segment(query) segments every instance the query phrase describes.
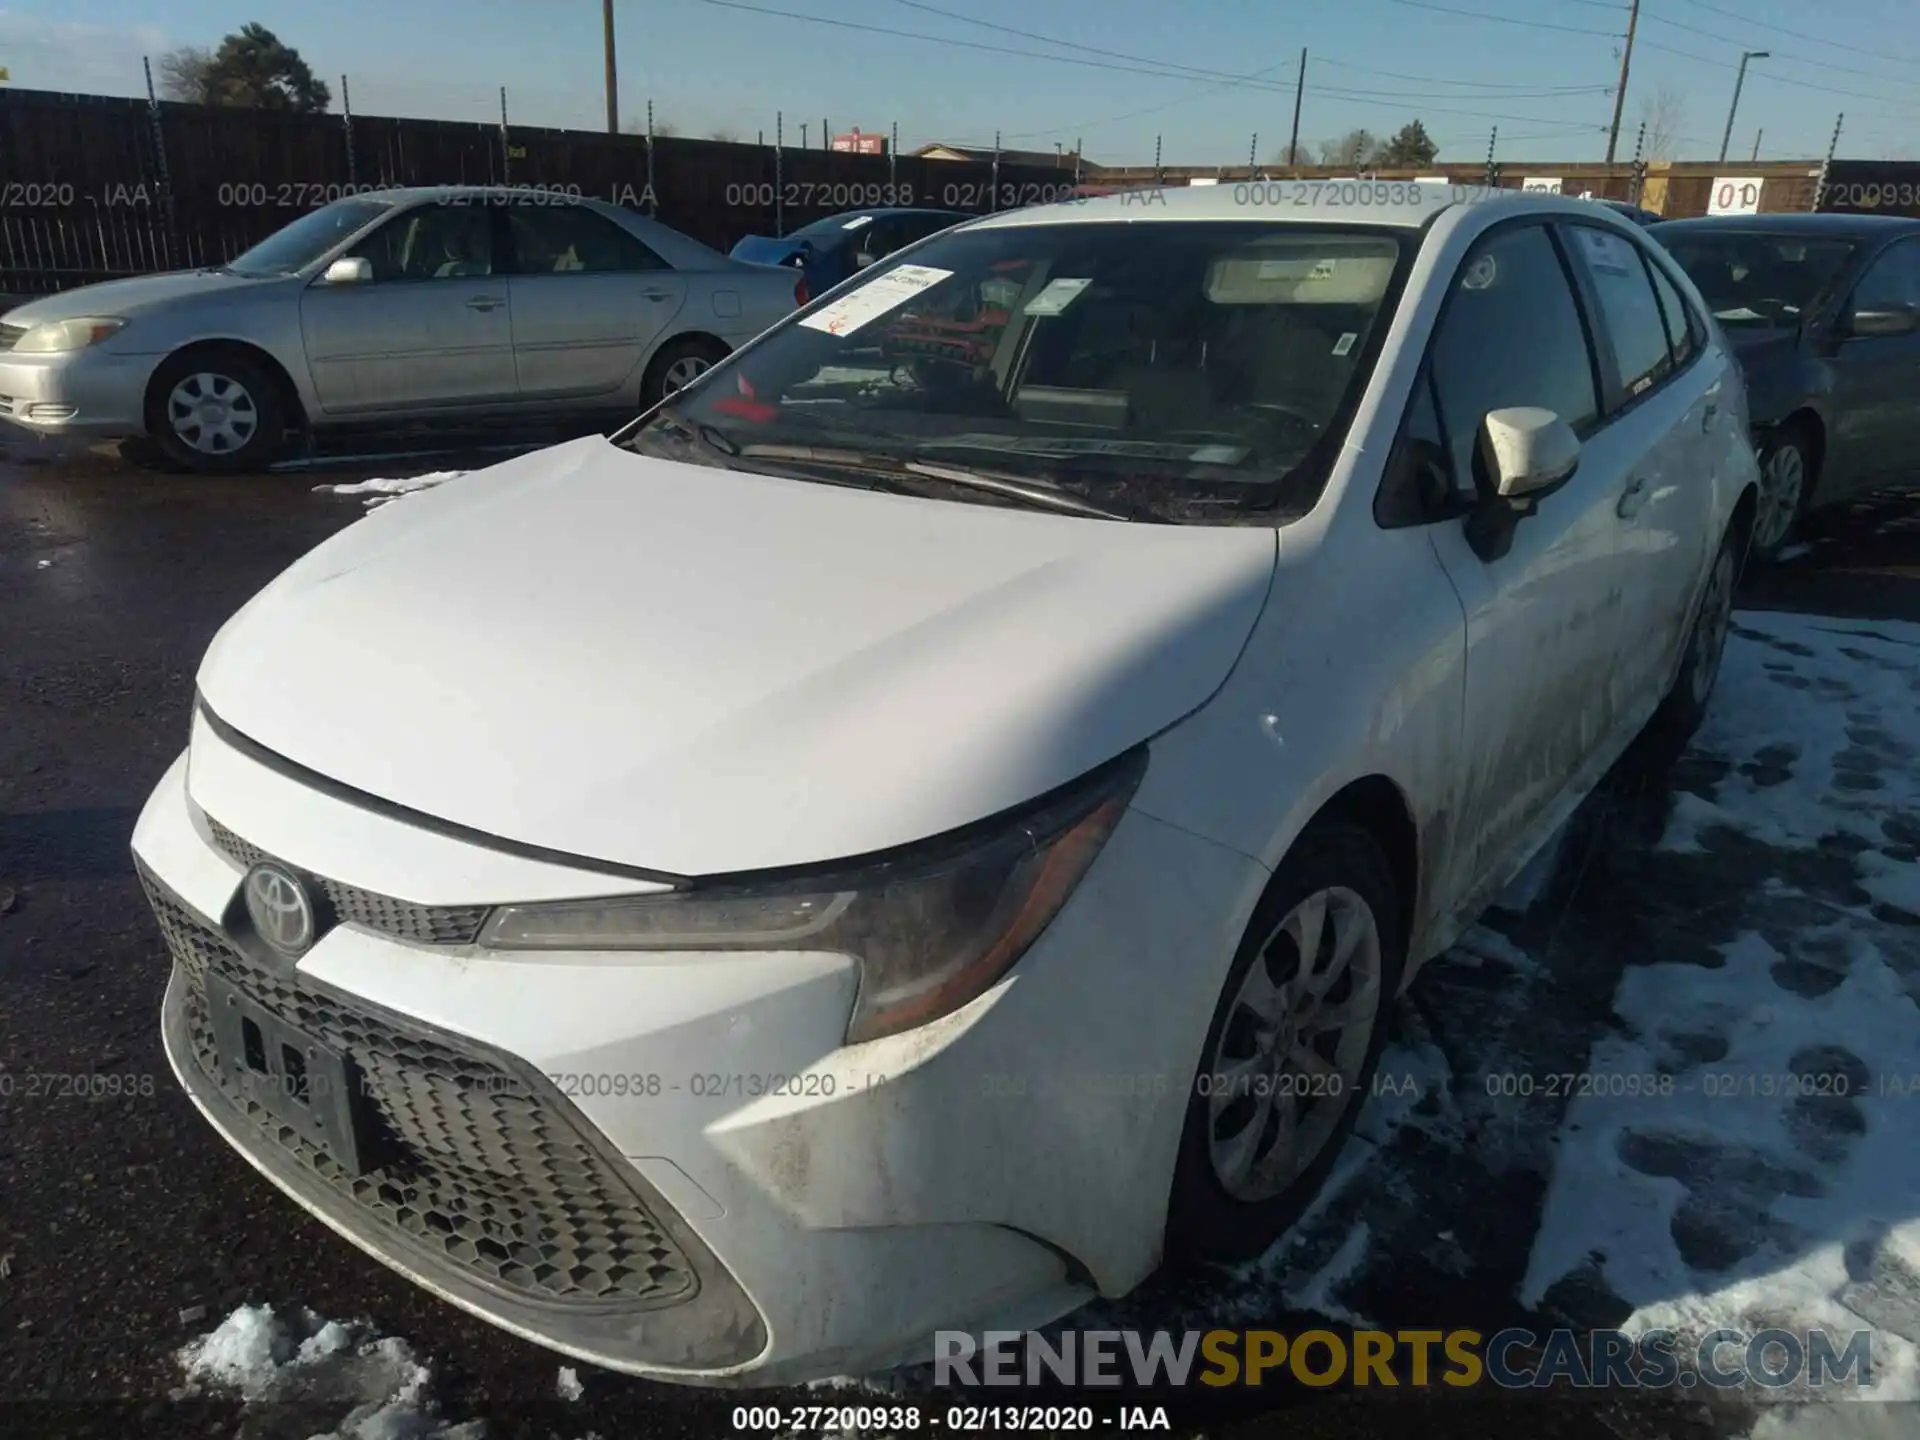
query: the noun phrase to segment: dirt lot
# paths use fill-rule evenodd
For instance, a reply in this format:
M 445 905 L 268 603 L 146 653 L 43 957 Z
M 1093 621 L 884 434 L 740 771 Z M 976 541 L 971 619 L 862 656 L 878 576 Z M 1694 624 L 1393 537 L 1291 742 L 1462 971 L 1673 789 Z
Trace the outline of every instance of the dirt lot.
M 184 742 L 195 665 L 218 625 L 277 570 L 361 513 L 356 499 L 312 493 L 316 482 L 460 466 L 463 456 L 338 465 L 328 472 L 209 480 L 147 474 L 93 453 L 54 455 L 15 443 L 0 461 L 0 1073 L 118 1076 L 120 1095 L 85 1099 L 11 1089 L 0 1112 L 0 1431 L 25 1434 L 309 1436 L 338 1426 L 366 1389 L 350 1374 L 251 1406 L 232 1396 L 170 1399 L 183 1379 L 174 1353 L 245 1304 L 369 1323 L 368 1333 L 405 1339 L 444 1424 L 483 1420 L 488 1436 L 699 1436 L 731 1433 L 732 1400 L 582 1370 L 579 1399 L 559 1397 L 557 1358 L 458 1313 L 379 1267 L 308 1219 L 216 1140 L 179 1092 L 161 1056 L 155 1018 L 168 964 L 129 867 L 127 839 L 146 792 Z M 1879 849 L 1746 824 L 1749 808 L 1795 793 L 1799 752 L 1746 744 L 1737 713 L 1672 772 L 1629 763 L 1578 819 L 1533 888 L 1416 988 L 1386 1068 L 1416 1082 L 1418 1098 L 1369 1118 L 1335 1197 L 1265 1261 L 1238 1274 L 1162 1280 L 1100 1314 L 1125 1324 L 1371 1322 L 1397 1327 L 1613 1322 L 1648 1300 L 1603 1261 L 1549 1275 L 1554 1227 L 1571 1225 L 1566 1098 L 1497 1096 L 1482 1078 L 1500 1070 L 1578 1071 L 1609 1046 L 1654 1042 L 1620 1010 L 1634 995 L 1627 971 L 1698 967 L 1702 983 L 1738 977 L 1740 936 L 1762 934 L 1775 951 L 1772 1006 L 1846 992 L 1845 965 L 1805 940 L 1842 910 L 1920 990 L 1920 917 L 1877 897 L 1876 879 L 1912 862 L 1911 755 L 1868 711 L 1920 692 L 1920 672 L 1902 669 L 1904 637 L 1857 627 L 1832 658 L 1767 610 L 1920 622 L 1920 513 L 1905 503 L 1855 514 L 1809 554 L 1750 585 L 1728 706 L 1775 694 L 1847 708 L 1861 811 L 1891 838 Z M 1653 1437 L 1740 1434 L 1747 1417 L 1688 1397 L 1400 1404 L 1357 1393 L 1179 1414 L 1213 1434 Z M 1698 1188 L 1699 1206 L 1675 1213 L 1672 1237 L 1695 1280 L 1813 1248 L 1806 1233 L 1783 1234 L 1768 1178 L 1734 1145 L 1706 1154 L 1697 1133 L 1668 1140 L 1641 1115 L 1623 1122 L 1646 1168 Z M 1845 1166 L 1830 1140 L 1854 1122 L 1830 1116 L 1809 1143 L 1811 1168 Z M 1737 1017 L 1707 1038 L 1739 1050 Z M 1875 691 L 1833 665 L 1883 677 Z M 1900 1220 L 1920 1214 L 1920 1194 L 1906 1194 Z M 1904 1311 L 1872 1322 L 1901 1335 Z M 1840 991 L 1803 974 L 1824 964 Z

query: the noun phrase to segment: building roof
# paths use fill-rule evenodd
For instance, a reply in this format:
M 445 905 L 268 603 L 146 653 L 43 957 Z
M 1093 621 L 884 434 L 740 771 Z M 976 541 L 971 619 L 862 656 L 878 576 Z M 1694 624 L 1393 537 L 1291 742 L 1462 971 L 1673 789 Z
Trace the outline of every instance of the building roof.
M 1071 168 L 1077 160 L 1084 172 L 1100 168 L 1071 152 L 1000 149 L 997 154 L 1003 163 L 1048 168 Z M 912 156 L 926 158 L 949 158 L 990 164 L 996 155 L 994 147 L 933 142 L 911 152 Z

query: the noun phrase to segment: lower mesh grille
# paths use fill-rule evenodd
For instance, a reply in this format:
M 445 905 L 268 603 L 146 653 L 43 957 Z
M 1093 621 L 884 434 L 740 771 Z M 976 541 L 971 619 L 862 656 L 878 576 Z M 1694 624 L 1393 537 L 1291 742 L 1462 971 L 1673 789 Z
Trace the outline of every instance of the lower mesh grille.
M 540 1077 L 488 1057 L 480 1046 L 350 1002 L 292 972 L 278 974 L 249 958 L 141 871 L 141 877 L 169 949 L 185 976 L 186 1030 L 200 1074 L 251 1127 L 258 1141 L 292 1157 L 312 1180 L 348 1200 L 370 1227 L 407 1237 L 414 1247 L 496 1289 L 524 1300 L 598 1309 L 653 1310 L 687 1303 L 701 1288 L 693 1263 L 614 1165 L 585 1137 L 564 1098 Z M 208 1017 L 204 985 L 210 970 L 229 981 L 261 1007 L 353 1060 L 379 1134 L 370 1170 L 352 1177 L 293 1128 L 282 1124 L 222 1071 Z
M 337 919 L 417 944 L 469 944 L 475 941 L 490 910 L 485 906 L 428 906 L 389 897 L 321 877 L 313 877 Z M 275 858 L 208 816 L 208 829 L 217 847 L 242 865 L 249 866 Z

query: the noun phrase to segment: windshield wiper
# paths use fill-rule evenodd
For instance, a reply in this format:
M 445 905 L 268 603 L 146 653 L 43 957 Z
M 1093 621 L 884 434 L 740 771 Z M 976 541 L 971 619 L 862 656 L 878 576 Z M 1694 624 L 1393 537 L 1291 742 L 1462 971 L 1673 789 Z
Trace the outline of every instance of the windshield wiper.
M 1137 510 L 1102 503 L 1041 480 L 998 472 L 915 460 L 904 462 L 902 468 L 909 473 L 926 476 L 962 486 L 1021 500 L 1036 506 L 1096 518 L 1131 521 L 1142 518 Z

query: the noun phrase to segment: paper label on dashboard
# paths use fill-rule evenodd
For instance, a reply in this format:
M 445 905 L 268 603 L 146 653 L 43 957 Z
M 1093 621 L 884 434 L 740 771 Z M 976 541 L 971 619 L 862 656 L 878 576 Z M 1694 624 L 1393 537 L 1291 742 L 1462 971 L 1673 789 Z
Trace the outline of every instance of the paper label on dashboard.
M 837 336 L 854 333 L 873 320 L 895 309 L 951 276 L 952 271 L 919 265 L 901 265 L 799 321 L 801 326 Z
M 1052 280 L 1026 304 L 1025 313 L 1029 316 L 1058 316 L 1091 282 L 1091 277 L 1081 278 L 1060 277 Z

